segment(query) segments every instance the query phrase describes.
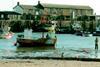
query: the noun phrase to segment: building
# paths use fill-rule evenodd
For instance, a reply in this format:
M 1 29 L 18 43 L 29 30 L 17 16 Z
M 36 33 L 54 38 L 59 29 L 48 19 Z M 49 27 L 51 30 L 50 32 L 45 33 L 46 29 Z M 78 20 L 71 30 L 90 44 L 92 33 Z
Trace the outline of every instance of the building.
M 26 20 L 26 19 L 28 20 L 31 19 L 29 20 L 33 19 L 33 15 L 35 14 L 35 9 L 33 8 L 36 8 L 32 6 L 34 5 L 23 5 L 18 2 L 17 1 L 17 5 L 14 7 L 13 8 L 14 11 L 23 15 L 19 18 Z
M 62 15 L 66 17 L 68 16 L 72 16 L 73 13 L 73 18 L 77 16 L 87 15 L 88 16 L 93 15 L 93 9 L 89 6 L 75 5 L 64 5 L 60 4 L 62 5 L 58 4 L 52 4 L 40 3 L 40 0 L 37 5 L 23 5 L 18 2 L 17 1 L 17 5 L 13 8 L 15 12 L 17 12 L 23 14 L 30 14 L 28 13 L 35 15 L 36 15 L 36 13 L 37 9 L 41 9 L 38 7 L 41 7 L 42 5 L 43 9 L 44 10 L 39 10 L 39 14 L 44 15 L 57 16 Z
M 20 15 L 22 14 L 12 11 L 0 11 L 0 20 L 16 20 L 20 19 Z

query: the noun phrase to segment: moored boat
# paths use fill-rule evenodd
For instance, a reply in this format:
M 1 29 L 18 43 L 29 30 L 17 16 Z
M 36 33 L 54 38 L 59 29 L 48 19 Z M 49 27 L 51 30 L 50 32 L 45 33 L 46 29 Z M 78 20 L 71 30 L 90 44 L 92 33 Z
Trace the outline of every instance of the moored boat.
M 39 47 L 48 46 L 55 46 L 57 39 L 55 38 L 50 39 L 46 38 L 33 39 L 27 39 L 21 38 L 17 38 L 17 41 L 15 45 L 19 46 L 20 47 L 36 47 L 41 46 Z
M 17 40 L 15 44 L 16 46 L 21 47 L 36 47 L 40 46 L 38 47 L 49 46 L 55 46 L 57 39 L 55 33 L 54 28 L 51 28 L 51 31 L 50 29 L 49 27 L 49 31 L 45 37 L 43 32 L 42 35 L 42 37 L 36 39 L 32 37 L 32 30 L 30 29 L 31 30 L 27 29 L 24 31 L 24 35 L 22 34 L 23 35 L 18 35 Z
M 14 33 L 10 31 L 10 27 L 7 27 L 6 31 L 5 29 L 0 29 L 0 39 L 8 39 L 13 38 L 11 37 L 15 34 Z
M 9 32 L 5 34 L 0 34 L 0 39 L 9 39 L 13 37 L 14 33 L 13 32 Z

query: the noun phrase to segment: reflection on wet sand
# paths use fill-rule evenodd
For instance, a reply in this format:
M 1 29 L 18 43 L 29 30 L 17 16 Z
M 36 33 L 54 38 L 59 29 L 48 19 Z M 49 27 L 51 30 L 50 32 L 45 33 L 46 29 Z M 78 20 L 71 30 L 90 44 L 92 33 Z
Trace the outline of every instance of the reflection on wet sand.
M 16 51 L 22 52 L 20 51 L 30 52 L 41 51 L 41 52 L 44 51 L 48 50 L 46 51 L 51 50 L 55 50 L 55 47 L 20 47 L 16 48 Z
M 95 49 L 95 58 L 98 58 L 98 49 Z

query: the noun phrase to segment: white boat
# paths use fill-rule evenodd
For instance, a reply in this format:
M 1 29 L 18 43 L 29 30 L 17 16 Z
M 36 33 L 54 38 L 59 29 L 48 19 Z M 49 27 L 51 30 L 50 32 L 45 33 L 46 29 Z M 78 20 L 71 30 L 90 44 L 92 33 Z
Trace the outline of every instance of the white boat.
M 10 31 L 10 26 L 9 28 L 8 24 L 1 23 L 3 24 L 1 24 L 0 33 L 0 39 L 8 39 L 12 38 L 12 37 L 14 33 Z
M 0 37 L 0 39 L 8 39 L 12 38 L 12 37 L 14 33 L 10 32 L 9 32 L 5 34 L 1 34 Z

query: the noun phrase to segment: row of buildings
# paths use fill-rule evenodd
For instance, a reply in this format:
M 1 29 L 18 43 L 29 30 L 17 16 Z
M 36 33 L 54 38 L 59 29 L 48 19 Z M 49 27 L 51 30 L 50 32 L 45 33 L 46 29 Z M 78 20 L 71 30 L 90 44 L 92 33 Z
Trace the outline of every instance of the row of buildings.
M 85 20 L 86 21 L 90 22 L 93 21 L 94 23 L 96 16 L 94 14 L 93 10 L 90 6 L 76 5 L 66 5 L 58 4 L 54 4 L 40 3 L 40 2 L 39 0 L 37 5 L 26 5 L 20 4 L 18 1 L 17 4 L 14 8 L 13 6 L 13 11 L 0 11 L 0 20 L 36 20 L 40 22 L 41 23 L 46 23 L 50 20 L 59 22 L 58 23 L 58 26 L 62 26 L 65 27 L 70 25 L 70 23 L 77 22 L 75 21 L 80 22 L 81 22 Z M 98 18 L 99 20 L 99 15 Z
M 36 16 L 36 15 L 40 15 L 42 17 L 39 19 L 45 20 L 43 19 L 47 19 L 49 18 L 47 17 L 51 17 L 49 19 L 51 20 L 57 20 L 60 18 L 57 16 L 63 16 L 62 19 L 64 20 L 68 20 L 73 19 L 86 15 L 89 17 L 93 16 L 93 10 L 90 6 L 86 6 L 72 5 L 66 5 L 52 4 L 40 3 L 40 0 L 37 5 L 22 5 L 18 2 L 17 1 L 17 5 L 13 8 L 15 12 L 19 13 L 23 15 L 28 15 L 23 17 L 23 18 L 20 19 L 28 19 L 32 20 L 34 18 L 30 15 Z M 26 16 L 28 16 L 29 14 L 29 17 Z
M 93 9 L 90 6 L 80 6 L 80 5 L 59 5 L 59 4 L 47 4 L 47 3 L 40 3 L 40 0 L 37 5 L 23 5 L 18 2 L 17 2 L 17 5 L 15 7 L 13 7 L 13 12 L 11 13 L 8 11 L 8 12 L 7 11 L 4 11 L 4 13 L 3 12 L 0 12 L 0 18 L 3 17 L 2 14 L 4 14 L 4 17 L 5 15 L 9 14 L 9 15 L 20 15 L 21 14 L 21 15 L 28 15 L 28 14 L 31 14 L 32 15 L 35 16 L 35 15 L 41 15 L 41 18 L 42 16 L 52 16 L 52 17 L 59 16 L 63 15 L 65 20 L 69 19 L 71 15 L 73 18 L 79 17 L 79 16 L 87 15 L 87 16 L 93 16 Z M 11 19 L 15 19 L 13 18 L 15 16 L 11 17 L 9 19 L 11 18 Z M 16 19 L 22 19 L 21 17 Z M 23 19 L 26 19 L 25 16 L 24 17 Z M 32 18 L 29 19 L 32 20 Z M 4 14 L 5 12 L 6 14 Z M 7 13 L 6 12 L 7 12 Z M 15 12 L 15 13 L 14 12 Z M 55 20 L 56 20 L 56 19 Z

